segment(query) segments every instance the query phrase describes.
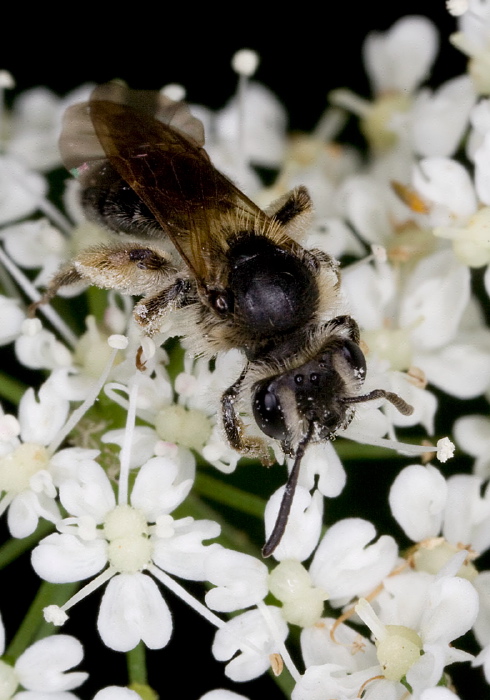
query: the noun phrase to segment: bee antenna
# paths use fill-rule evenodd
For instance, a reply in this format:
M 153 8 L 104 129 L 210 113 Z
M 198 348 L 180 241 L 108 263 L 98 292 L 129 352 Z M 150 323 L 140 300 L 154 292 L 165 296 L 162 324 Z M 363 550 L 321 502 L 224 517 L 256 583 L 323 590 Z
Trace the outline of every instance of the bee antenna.
M 412 414 L 414 410 L 412 406 L 403 400 L 401 397 L 394 393 L 380 389 L 376 389 L 364 395 L 351 397 L 344 399 L 345 403 L 357 403 L 364 402 L 380 398 L 384 398 L 394 405 L 401 414 L 408 416 Z
M 290 512 L 299 475 L 301 462 L 313 434 L 314 424 L 311 420 L 306 434 L 302 438 L 298 444 L 292 469 L 288 478 L 274 527 L 272 532 L 262 549 L 262 555 L 265 559 L 270 556 L 279 544 L 284 534 Z

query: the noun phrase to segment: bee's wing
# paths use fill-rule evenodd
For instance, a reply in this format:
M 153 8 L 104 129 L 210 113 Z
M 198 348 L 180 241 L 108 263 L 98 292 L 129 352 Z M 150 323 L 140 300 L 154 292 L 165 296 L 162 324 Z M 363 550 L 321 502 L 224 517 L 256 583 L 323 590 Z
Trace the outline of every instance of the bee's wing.
M 130 91 L 118 85 L 109 84 L 95 90 L 88 105 L 77 105 L 68 119 L 78 125 L 66 128 L 60 142 L 65 164 L 69 168 L 84 166 L 90 170 L 91 163 L 107 158 L 112 166 L 152 212 L 162 229 L 163 234 L 168 236 L 199 282 L 205 285 L 212 280 L 215 258 L 227 250 L 227 238 L 230 234 L 230 221 L 235 221 L 235 232 L 259 226 L 263 229 L 271 219 L 230 181 L 215 169 L 203 147 L 203 130 L 201 122 L 192 116 L 185 104 L 174 102 L 160 95 L 158 105 L 152 99 L 155 93 Z

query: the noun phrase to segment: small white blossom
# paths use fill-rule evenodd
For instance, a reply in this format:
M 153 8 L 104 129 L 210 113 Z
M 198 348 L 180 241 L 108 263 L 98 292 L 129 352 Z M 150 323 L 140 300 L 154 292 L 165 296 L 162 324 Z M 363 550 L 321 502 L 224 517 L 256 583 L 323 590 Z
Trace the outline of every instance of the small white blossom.
M 70 692 L 84 683 L 89 675 L 83 671 L 69 671 L 83 660 L 83 648 L 79 641 L 72 636 L 64 635 L 55 635 L 36 642 L 30 646 L 21 654 L 13 665 L 8 664 L 8 660 L 0 660 L 0 686 L 2 690 L 2 699 L 8 700 L 26 695 L 49 698 L 53 700 L 76 700 L 76 695 Z M 5 652 L 5 630 L 0 617 L 0 658 Z M 17 689 L 23 688 L 24 692 Z
M 103 470 L 95 462 L 73 472 L 71 479 L 65 479 L 60 486 L 60 500 L 70 516 L 58 524 L 58 533 L 46 537 L 32 553 L 32 563 L 37 573 L 47 580 L 58 583 L 85 579 L 99 574 L 95 587 L 109 581 L 103 597 L 98 619 L 98 629 L 103 640 L 112 650 L 129 651 L 142 639 L 149 648 L 159 648 L 168 644 L 172 629 L 170 611 L 155 582 L 148 576 L 149 571 L 158 579 L 164 576 L 163 572 L 194 580 L 203 580 L 205 560 L 218 545 L 203 546 L 202 541 L 219 535 L 219 526 L 211 521 L 193 521 L 192 517 L 176 520 L 169 514 L 184 500 L 192 485 L 192 480 L 183 478 L 178 464 L 162 457 L 155 457 L 144 464 L 137 474 L 131 494 L 131 505 L 117 505 L 111 484 Z

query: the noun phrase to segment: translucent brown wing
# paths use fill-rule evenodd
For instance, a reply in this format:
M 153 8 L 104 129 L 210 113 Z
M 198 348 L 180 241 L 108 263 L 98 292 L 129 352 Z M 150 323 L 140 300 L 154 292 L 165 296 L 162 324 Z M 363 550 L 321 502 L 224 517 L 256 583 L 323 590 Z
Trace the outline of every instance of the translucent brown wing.
M 75 106 L 65 120 L 67 124 L 59 141 L 65 165 L 70 169 L 90 169 L 92 164 L 106 159 L 151 211 L 161 227 L 163 235 L 168 236 L 198 281 L 205 286 L 213 277 L 213 260 L 227 249 L 227 237 L 243 229 L 266 228 L 270 218 L 240 191 L 233 183 L 215 169 L 203 147 L 204 136 L 201 122 L 192 116 L 186 106 L 153 92 L 132 91 L 118 84 L 109 84 L 95 89 L 89 103 Z

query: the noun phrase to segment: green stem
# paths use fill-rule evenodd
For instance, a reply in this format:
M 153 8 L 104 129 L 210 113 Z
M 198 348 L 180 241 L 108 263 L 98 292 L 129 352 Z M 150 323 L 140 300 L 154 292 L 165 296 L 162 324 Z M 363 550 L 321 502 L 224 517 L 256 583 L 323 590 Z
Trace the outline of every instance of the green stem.
M 255 495 L 249 493 L 206 474 L 198 472 L 195 482 L 195 491 L 201 495 L 254 517 L 263 518 L 265 503 L 264 499 Z
M 28 387 L 22 382 L 0 371 L 0 398 L 9 402 L 14 405 L 18 405 L 22 396 Z
M 41 520 L 35 532 L 25 538 L 19 539 L 11 538 L 0 547 L 0 569 L 4 568 L 9 564 L 19 558 L 25 551 L 31 551 L 40 540 L 52 532 L 54 528 L 53 524 L 47 521 Z
M 147 685 L 146 648 L 144 644 L 140 641 L 140 643 L 126 654 L 128 672 L 129 684 L 130 686 L 139 685 Z
M 79 586 L 79 582 L 63 584 L 55 584 L 47 582 L 43 582 L 39 588 L 38 592 L 16 634 L 6 651 L 6 655 L 14 661 L 25 651 L 25 649 L 36 641 L 56 633 L 57 629 L 52 624 L 45 621 L 43 615 L 43 609 L 49 605 L 61 605 L 70 598 Z

